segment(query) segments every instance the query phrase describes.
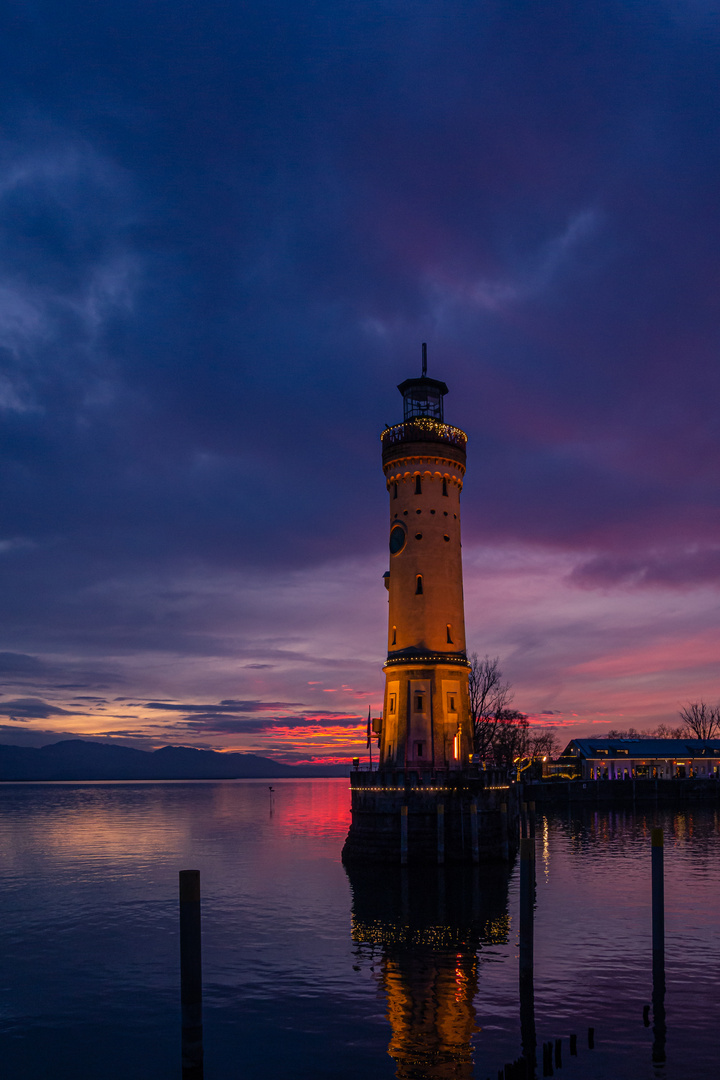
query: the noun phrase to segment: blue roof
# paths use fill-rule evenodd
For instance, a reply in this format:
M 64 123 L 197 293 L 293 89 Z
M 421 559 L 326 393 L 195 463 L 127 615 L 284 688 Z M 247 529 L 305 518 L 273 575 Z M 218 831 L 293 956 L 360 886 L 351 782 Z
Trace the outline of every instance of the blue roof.
M 599 756 L 600 751 L 603 757 L 617 756 L 646 758 L 651 757 L 664 758 L 720 756 L 720 739 L 703 740 L 697 739 L 674 739 L 652 738 L 622 739 L 583 738 L 572 740 L 563 752 L 563 756 L 573 755 L 583 758 L 591 758 Z

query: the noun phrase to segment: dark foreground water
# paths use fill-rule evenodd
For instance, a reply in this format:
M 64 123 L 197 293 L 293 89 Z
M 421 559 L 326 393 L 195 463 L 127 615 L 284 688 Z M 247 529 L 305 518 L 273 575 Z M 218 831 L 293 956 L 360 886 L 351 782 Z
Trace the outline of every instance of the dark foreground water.
M 639 1079 L 662 1076 L 684 1080 L 717 1076 L 720 1053 L 720 823 L 714 810 L 585 813 L 582 817 L 553 816 L 539 820 L 534 1001 L 518 994 L 518 868 L 473 873 L 376 871 L 348 876 L 338 859 L 348 824 L 349 784 L 333 781 L 274 781 L 274 796 L 263 782 L 0 785 L 0 1075 L 6 1079 L 180 1078 L 177 873 L 182 867 L 202 870 L 206 1080 L 475 1077 L 496 1079 L 499 1068 L 518 1057 L 535 1030 L 540 1078 L 543 1042 L 563 1039 L 561 1077 Z M 644 1018 L 644 1006 L 652 1006 L 649 829 L 663 824 L 666 837 L 666 994 Z M 569 1035 L 577 1034 L 577 1056 L 570 1056 Z M 588 1049 L 587 1028 L 595 1028 L 595 1049 Z

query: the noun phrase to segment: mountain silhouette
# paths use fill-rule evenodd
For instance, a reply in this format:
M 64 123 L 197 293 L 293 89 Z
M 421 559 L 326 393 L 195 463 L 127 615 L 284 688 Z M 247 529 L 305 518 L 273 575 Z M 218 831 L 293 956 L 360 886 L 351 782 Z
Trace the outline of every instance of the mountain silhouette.
M 347 773 L 347 766 L 291 766 L 252 754 L 225 753 L 182 746 L 166 746 L 154 751 L 145 751 L 129 747 L 74 739 L 60 741 L 37 749 L 0 744 L 0 781 L 121 780 L 161 780 L 232 779 L 341 776 Z

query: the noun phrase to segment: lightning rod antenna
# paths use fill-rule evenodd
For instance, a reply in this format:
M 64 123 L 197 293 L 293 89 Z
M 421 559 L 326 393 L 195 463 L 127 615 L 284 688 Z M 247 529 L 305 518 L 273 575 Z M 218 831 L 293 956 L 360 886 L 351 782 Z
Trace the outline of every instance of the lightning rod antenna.
M 422 375 L 424 378 L 427 374 L 427 344 L 423 342 L 422 345 Z

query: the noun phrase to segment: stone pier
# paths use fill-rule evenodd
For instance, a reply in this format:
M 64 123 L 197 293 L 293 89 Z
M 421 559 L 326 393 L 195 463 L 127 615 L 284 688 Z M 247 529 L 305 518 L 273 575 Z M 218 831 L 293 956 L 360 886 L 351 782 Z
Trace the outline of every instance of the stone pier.
M 518 847 L 521 785 L 509 784 L 503 771 L 471 769 L 463 770 L 358 770 L 350 773 L 352 822 L 342 853 L 344 863 L 378 862 L 398 865 L 480 863 L 512 859 Z

